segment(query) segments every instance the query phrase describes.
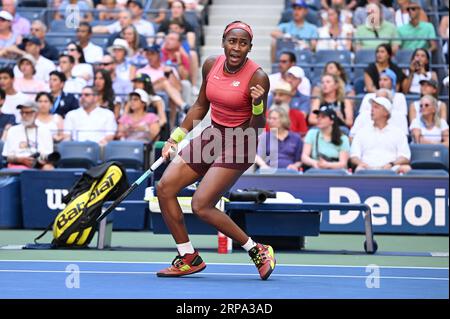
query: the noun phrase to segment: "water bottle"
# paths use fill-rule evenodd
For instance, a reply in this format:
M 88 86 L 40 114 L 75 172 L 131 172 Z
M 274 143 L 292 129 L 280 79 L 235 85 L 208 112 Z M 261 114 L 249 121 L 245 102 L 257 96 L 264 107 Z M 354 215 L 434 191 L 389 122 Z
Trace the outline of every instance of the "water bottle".
M 231 253 L 232 251 L 232 239 L 227 237 L 226 235 L 220 232 L 218 232 L 218 253 L 220 254 L 224 254 Z

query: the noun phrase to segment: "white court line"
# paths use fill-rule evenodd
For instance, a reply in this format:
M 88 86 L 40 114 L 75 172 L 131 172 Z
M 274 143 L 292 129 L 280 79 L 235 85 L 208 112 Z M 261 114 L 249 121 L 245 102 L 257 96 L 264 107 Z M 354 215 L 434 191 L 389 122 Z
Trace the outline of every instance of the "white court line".
M 308 275 L 286 274 L 272 274 L 271 277 L 305 277 L 328 278 L 354 278 L 367 279 L 367 276 L 336 275 Z M 146 275 L 155 275 L 157 272 L 148 272 L 106 271 L 80 271 L 79 274 L 117 274 Z M 57 270 L 17 270 L 12 269 L 8 270 L 0 270 L 0 273 L 63 273 L 67 274 L 69 271 Z M 392 279 L 415 280 L 428 280 L 445 281 L 449 281 L 449 278 L 423 277 L 410 277 L 388 276 L 380 276 L 379 279 Z M 205 272 L 200 275 L 208 275 L 231 276 L 259 276 L 258 274 L 242 273 L 217 273 Z
M 156 262 L 146 262 L 138 261 L 134 262 L 122 261 L 94 261 L 72 260 L 0 260 L 0 262 L 13 262 L 46 263 L 89 263 L 122 264 L 162 264 L 164 265 L 169 263 L 168 261 Z M 366 268 L 368 265 L 326 265 L 292 264 L 283 264 L 277 263 L 277 266 L 290 267 L 316 267 L 339 268 Z M 427 267 L 393 266 L 385 266 L 381 265 L 380 268 L 407 269 L 430 269 L 445 270 L 449 270 L 449 267 Z M 212 265 L 249 266 L 254 266 L 250 263 L 221 263 L 207 262 L 208 265 Z M 376 264 L 375 262 L 370 264 Z

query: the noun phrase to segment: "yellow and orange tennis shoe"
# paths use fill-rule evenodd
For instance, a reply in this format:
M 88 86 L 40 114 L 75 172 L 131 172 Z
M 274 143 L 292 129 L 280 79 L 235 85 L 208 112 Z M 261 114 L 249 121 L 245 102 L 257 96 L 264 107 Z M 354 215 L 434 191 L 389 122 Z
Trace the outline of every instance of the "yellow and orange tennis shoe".
M 172 265 L 160 271 L 155 274 L 159 277 L 179 277 L 196 273 L 201 271 L 205 269 L 206 265 L 202 259 L 199 255 L 198 251 L 196 251 L 192 254 L 186 254 L 183 256 L 176 256 L 172 263 Z
M 258 244 L 248 252 L 252 260 L 257 268 L 259 273 L 262 280 L 267 280 L 275 268 L 276 261 L 273 248 L 268 245 Z

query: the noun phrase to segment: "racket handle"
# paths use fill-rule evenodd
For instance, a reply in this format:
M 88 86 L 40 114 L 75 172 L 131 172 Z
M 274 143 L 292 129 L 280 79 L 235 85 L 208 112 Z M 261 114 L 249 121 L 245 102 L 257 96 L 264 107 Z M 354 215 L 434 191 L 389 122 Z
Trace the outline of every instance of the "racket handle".
M 154 171 L 161 165 L 165 162 L 165 159 L 161 156 L 160 158 L 151 165 L 150 169 L 152 172 Z M 176 149 L 174 146 L 171 146 L 169 153 L 171 158 L 177 151 L 177 147 Z
M 165 158 L 161 157 L 156 161 L 154 162 L 150 168 L 151 171 L 155 171 L 163 162 L 164 164 L 164 159 Z

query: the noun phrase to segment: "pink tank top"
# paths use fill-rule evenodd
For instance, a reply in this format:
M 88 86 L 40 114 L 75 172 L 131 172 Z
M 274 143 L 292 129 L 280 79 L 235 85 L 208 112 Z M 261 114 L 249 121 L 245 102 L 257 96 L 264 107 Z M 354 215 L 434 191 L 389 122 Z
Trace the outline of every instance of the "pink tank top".
M 223 55 L 217 58 L 207 77 L 206 91 L 206 95 L 211 104 L 211 117 L 213 121 L 223 126 L 230 127 L 236 127 L 244 123 L 249 120 L 252 114 L 252 110 L 249 83 L 253 74 L 261 67 L 248 58 L 243 68 L 234 74 L 225 74 L 223 70 L 225 56 Z

